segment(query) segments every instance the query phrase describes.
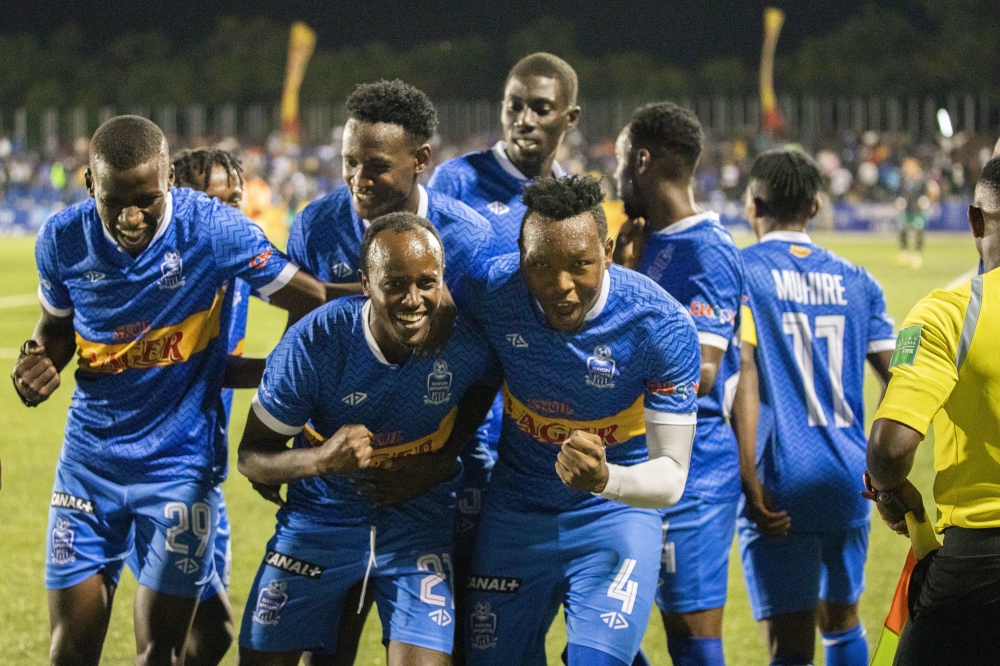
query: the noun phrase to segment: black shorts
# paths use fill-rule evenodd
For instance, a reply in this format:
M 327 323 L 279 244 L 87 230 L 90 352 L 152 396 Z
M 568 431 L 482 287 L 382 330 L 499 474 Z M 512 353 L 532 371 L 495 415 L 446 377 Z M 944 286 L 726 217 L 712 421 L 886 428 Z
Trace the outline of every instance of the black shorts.
M 945 530 L 944 546 L 917 565 L 910 587 L 910 619 L 902 633 L 893 666 L 1000 665 L 1000 528 L 974 529 L 952 527 Z

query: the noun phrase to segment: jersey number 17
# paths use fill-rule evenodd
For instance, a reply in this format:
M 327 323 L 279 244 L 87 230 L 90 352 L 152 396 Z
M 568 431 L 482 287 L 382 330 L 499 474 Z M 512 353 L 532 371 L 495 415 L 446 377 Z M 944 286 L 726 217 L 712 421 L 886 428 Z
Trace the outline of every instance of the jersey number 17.
M 795 312 L 784 312 L 782 316 L 783 333 L 792 336 L 794 357 L 803 381 L 805 391 L 809 426 L 828 427 L 828 421 L 816 391 L 813 357 L 813 339 L 825 339 L 827 344 L 828 373 L 833 397 L 833 408 L 835 424 L 837 428 L 848 428 L 854 424 L 854 415 L 845 397 L 843 381 L 844 339 L 846 319 L 844 315 L 831 315 L 815 316 L 815 332 L 810 328 L 808 314 Z

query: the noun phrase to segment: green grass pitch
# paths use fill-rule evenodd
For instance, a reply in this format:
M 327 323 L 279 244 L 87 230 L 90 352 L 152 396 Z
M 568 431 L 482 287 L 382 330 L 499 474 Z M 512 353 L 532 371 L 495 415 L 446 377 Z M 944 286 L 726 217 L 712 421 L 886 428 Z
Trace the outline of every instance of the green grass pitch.
M 73 382 L 72 365 L 63 374 L 63 385 L 52 399 L 35 410 L 22 407 L 9 384 L 0 390 L 0 453 L 4 472 L 0 509 L 0 665 L 46 664 L 49 636 L 46 596 L 43 583 L 47 507 Z M 976 265 L 977 256 L 970 236 L 930 235 L 922 270 L 894 266 L 895 240 L 887 237 L 861 236 L 817 236 L 816 241 L 871 270 L 884 287 L 892 316 L 900 323 L 910 307 L 933 288 L 944 286 Z M 231 595 L 238 625 L 256 569 L 274 525 L 274 506 L 261 499 L 235 470 L 235 450 L 249 406 L 251 391 L 238 391 L 231 434 L 233 470 L 224 488 L 233 526 L 233 563 Z M 31 334 L 39 308 L 30 298 L 13 298 L 34 293 L 37 287 L 31 238 L 4 238 L 0 240 L 0 365 L 5 375 L 13 365 L 17 348 Z M 879 634 L 908 545 L 879 522 L 873 525 L 867 573 L 867 590 L 861 601 L 861 614 L 873 646 Z M 764 645 L 751 616 L 735 549 L 730 568 L 729 602 L 726 610 L 724 643 L 728 663 L 734 666 L 767 663 Z M 103 664 L 131 664 L 134 653 L 131 606 L 136 584 L 127 571 L 116 595 L 113 616 L 104 651 Z M 266 355 L 283 331 L 284 313 L 253 300 L 245 354 L 249 356 Z M 385 662 L 377 613 L 370 614 L 357 663 L 368 666 Z M 655 610 L 643 645 L 654 664 L 669 664 L 662 625 Z M 931 448 L 926 442 L 920 449 L 914 475 L 930 507 L 932 474 Z M 566 629 L 558 616 L 548 636 L 549 664 L 558 664 Z M 869 423 L 878 396 L 876 383 L 870 375 L 866 388 Z M 236 664 L 236 650 L 232 649 L 225 663 Z M 817 650 L 817 664 L 822 663 L 822 649 Z

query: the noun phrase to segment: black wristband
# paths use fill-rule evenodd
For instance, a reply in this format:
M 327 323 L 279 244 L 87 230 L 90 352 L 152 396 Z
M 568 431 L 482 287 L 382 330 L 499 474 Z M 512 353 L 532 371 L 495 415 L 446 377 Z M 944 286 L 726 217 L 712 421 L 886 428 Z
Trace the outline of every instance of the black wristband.
M 43 401 L 34 401 L 30 400 L 23 395 L 19 389 L 16 374 L 16 368 L 20 363 L 28 354 L 28 349 L 37 344 L 34 340 L 28 340 L 21 345 L 19 356 L 11 373 L 11 377 L 16 393 L 24 405 L 28 407 L 36 407 Z

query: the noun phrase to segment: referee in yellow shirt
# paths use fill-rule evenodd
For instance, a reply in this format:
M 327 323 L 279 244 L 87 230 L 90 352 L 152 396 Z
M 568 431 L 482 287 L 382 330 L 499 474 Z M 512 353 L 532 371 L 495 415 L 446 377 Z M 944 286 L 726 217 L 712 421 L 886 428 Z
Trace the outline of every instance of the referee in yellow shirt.
M 977 249 L 983 260 L 984 273 L 961 286 L 932 292 L 913 308 L 900 330 L 891 363 L 892 377 L 873 426 L 867 452 L 870 486 L 877 496 L 879 510 L 887 525 L 905 533 L 904 511 L 922 506 L 920 495 L 906 478 L 912 467 L 915 451 L 934 420 L 935 501 L 938 509 L 937 531 L 944 534 L 943 547 L 925 561 L 925 578 L 919 588 L 911 585 L 910 602 L 911 620 L 903 630 L 894 665 L 1000 664 L 1000 269 L 1000 203 L 1000 159 L 991 159 L 983 170 L 969 214 Z

